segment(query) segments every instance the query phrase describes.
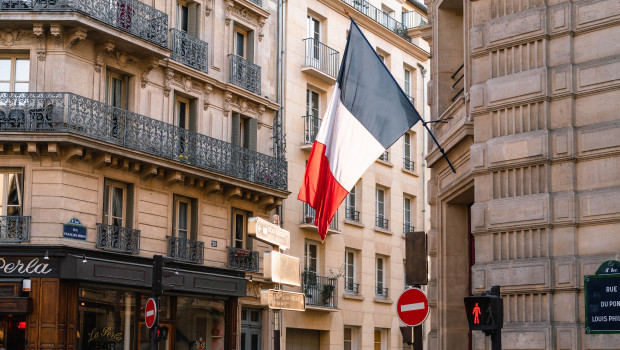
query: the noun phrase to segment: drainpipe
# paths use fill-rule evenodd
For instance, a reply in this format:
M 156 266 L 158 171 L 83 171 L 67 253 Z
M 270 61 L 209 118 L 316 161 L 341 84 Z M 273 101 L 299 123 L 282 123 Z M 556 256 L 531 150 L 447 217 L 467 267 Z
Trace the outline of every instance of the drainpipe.
M 423 132 L 422 136 L 423 140 L 423 147 L 422 170 L 422 180 L 423 184 L 422 199 L 422 231 L 426 233 L 425 225 L 426 211 L 426 188 L 427 190 L 426 181 L 426 151 L 427 147 L 426 142 L 426 132 Z M 426 120 L 425 114 L 426 108 L 426 103 L 425 92 L 426 88 L 425 75 L 428 72 L 422 64 L 418 63 L 423 80 L 423 110 L 422 117 L 425 122 Z

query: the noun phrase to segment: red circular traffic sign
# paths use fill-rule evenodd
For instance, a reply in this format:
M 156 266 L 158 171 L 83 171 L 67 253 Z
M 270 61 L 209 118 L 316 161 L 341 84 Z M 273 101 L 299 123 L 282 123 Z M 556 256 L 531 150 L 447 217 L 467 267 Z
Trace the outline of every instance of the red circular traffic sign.
M 418 288 L 411 288 L 404 291 L 400 296 L 397 303 L 397 313 L 401 321 L 409 326 L 417 326 L 423 323 L 427 317 L 429 312 L 428 301 L 426 294 Z
M 147 301 L 145 309 L 145 323 L 148 328 L 150 328 L 154 325 L 157 315 L 157 309 L 155 299 L 151 298 Z

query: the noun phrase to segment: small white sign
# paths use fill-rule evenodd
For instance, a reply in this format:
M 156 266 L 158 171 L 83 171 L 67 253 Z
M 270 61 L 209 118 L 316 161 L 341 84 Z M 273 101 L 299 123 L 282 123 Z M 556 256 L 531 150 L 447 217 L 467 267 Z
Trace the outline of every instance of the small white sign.
M 300 269 L 300 259 L 296 257 L 279 253 L 275 251 L 264 253 L 264 265 L 263 269 L 265 278 L 270 280 L 275 283 L 280 283 L 295 286 L 301 286 Z
M 266 220 L 256 217 L 252 217 L 248 219 L 248 226 L 247 230 L 249 235 L 254 236 L 259 240 L 266 242 L 266 243 L 278 246 L 283 249 L 290 249 L 290 235 L 289 231 L 283 229 L 277 225 L 271 223 Z
M 297 311 L 305 311 L 305 294 L 301 293 L 292 292 L 279 290 L 261 290 L 261 304 L 266 305 L 271 309 L 281 309 Z

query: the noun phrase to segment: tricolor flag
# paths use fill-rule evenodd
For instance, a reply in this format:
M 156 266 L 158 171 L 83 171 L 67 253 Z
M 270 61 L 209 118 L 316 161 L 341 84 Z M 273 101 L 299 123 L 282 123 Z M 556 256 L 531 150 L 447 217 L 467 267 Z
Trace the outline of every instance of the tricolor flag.
M 370 165 L 421 118 L 409 99 L 397 83 L 365 37 L 352 19 L 347 42 L 336 85 L 311 151 L 298 199 L 309 204 L 316 211 L 314 224 L 318 227 L 320 238 L 324 241 L 328 227 L 340 204 Z

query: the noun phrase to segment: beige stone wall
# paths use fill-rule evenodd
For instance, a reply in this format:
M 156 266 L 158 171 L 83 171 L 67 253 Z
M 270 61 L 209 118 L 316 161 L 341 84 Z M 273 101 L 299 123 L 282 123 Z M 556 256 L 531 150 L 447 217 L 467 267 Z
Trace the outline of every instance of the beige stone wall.
M 433 172 L 430 184 L 431 224 L 429 238 L 433 269 L 431 274 L 432 325 L 430 335 L 430 349 L 453 349 L 458 342 L 468 341 L 462 298 L 471 291 L 477 294 L 495 285 L 501 285 L 504 307 L 503 349 L 613 349 L 620 340 L 617 335 L 585 335 L 584 275 L 593 274 L 600 264 L 609 259 L 618 260 L 620 242 L 614 233 L 619 226 L 617 205 L 619 186 L 615 169 L 618 162 L 616 127 L 618 120 L 618 44 L 612 42 L 618 31 L 617 5 L 611 1 L 493 2 L 430 1 L 429 5 L 431 25 L 423 34 L 432 41 L 433 62 L 429 96 L 433 117 L 454 116 L 449 123 L 434 129 L 458 172 L 451 174 L 435 147 L 428 157 Z M 459 66 L 441 56 L 454 41 L 462 43 L 464 67 L 464 94 L 446 108 L 446 93 L 440 89 Z M 469 223 L 475 242 L 475 264 L 470 270 L 456 267 L 455 262 L 468 263 L 467 230 L 457 228 Z M 489 349 L 491 343 L 479 332 L 473 332 L 473 349 Z M 446 40 L 445 31 L 459 32 L 463 28 L 463 39 Z M 459 216 L 471 204 L 471 219 Z M 441 31 L 449 20 L 458 27 Z M 454 239 L 463 243 L 460 247 L 453 244 Z M 451 272 L 460 272 L 451 280 Z

